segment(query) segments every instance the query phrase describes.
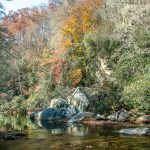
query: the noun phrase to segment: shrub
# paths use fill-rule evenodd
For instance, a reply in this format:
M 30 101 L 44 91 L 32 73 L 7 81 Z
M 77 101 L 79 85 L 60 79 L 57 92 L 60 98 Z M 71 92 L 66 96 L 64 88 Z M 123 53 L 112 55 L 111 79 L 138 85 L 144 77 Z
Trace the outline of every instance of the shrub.
M 135 81 L 132 82 L 124 87 L 122 98 L 122 99 L 127 106 L 129 106 L 130 109 L 138 109 L 138 110 L 143 112 L 148 113 L 150 112 L 150 73 L 149 73 L 135 77 Z

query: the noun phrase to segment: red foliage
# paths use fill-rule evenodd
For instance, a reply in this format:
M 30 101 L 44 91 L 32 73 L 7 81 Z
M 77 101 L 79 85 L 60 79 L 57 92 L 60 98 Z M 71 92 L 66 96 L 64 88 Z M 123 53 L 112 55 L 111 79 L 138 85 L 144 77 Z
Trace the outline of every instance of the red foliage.
M 40 19 L 46 15 L 46 10 L 35 7 L 33 8 L 24 8 L 20 9 L 16 12 L 17 11 L 10 11 L 8 15 L 4 18 L 3 23 L 3 24 L 8 30 L 11 35 L 15 35 L 18 32 L 24 32 L 28 29 L 27 28 L 31 26 L 39 23 Z

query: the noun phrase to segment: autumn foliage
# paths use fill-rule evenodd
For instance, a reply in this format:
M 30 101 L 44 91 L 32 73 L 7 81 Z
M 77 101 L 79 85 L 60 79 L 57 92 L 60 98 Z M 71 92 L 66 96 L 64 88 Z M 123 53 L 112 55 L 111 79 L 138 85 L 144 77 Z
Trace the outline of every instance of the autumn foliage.
M 3 23 L 7 28 L 10 34 L 14 35 L 18 32 L 24 32 L 31 26 L 35 25 L 36 23 L 36 26 L 39 22 L 41 18 L 42 16 L 43 18 L 44 12 L 44 11 L 37 8 L 30 9 L 28 8 L 24 8 L 17 11 L 18 12 L 10 11 L 9 13 L 4 19 Z
M 63 36 L 61 48 L 67 51 L 67 50 L 72 48 L 76 50 L 75 51 L 69 55 L 69 61 L 72 62 L 79 59 L 79 57 L 84 57 L 85 52 L 84 54 L 85 48 L 83 44 L 82 44 L 85 33 L 92 32 L 96 31 L 97 23 L 96 24 L 97 21 L 95 16 L 94 13 L 96 9 L 96 8 L 100 7 L 101 3 L 101 0 L 88 0 L 86 1 L 80 1 L 79 4 L 74 6 L 69 9 L 68 16 L 64 21 L 62 25 L 62 34 Z M 68 80 L 71 80 L 72 81 L 72 85 L 75 86 L 79 84 L 83 77 L 85 72 L 86 72 L 85 69 L 84 69 L 80 67 L 74 67 L 76 68 L 72 68 L 69 73 L 70 74 Z M 80 62 L 83 63 L 85 62 Z
M 149 0 L 140 2 L 136 0 L 129 1 L 125 0 L 116 0 L 112 2 L 111 0 L 49 0 L 48 4 L 43 4 L 30 8 L 25 8 L 15 11 L 10 11 L 6 16 L 2 1 L 0 4 L 0 67 L 0 111 L 6 112 L 8 110 L 27 110 L 39 108 L 44 108 L 49 106 L 50 100 L 55 97 L 61 97 L 65 99 L 73 88 L 78 86 L 83 87 L 87 87 L 92 95 L 94 99 L 88 108 L 97 113 L 106 114 L 123 107 L 129 110 L 134 109 L 142 112 L 149 113 L 150 111 L 149 99 L 150 95 L 150 41 L 149 11 L 150 5 Z
M 95 30 L 96 25 L 95 23 L 96 19 L 94 15 L 94 10 L 95 12 L 96 7 L 99 7 L 101 3 L 101 0 L 88 0 L 86 1 L 80 1 L 79 4 L 71 8 L 68 13 L 69 13 L 69 16 L 65 19 L 63 24 L 62 27 L 62 32 L 63 36 L 62 45 L 64 48 L 65 50 L 68 46 L 69 47 L 76 43 L 81 43 L 83 37 L 86 31 L 87 32 Z

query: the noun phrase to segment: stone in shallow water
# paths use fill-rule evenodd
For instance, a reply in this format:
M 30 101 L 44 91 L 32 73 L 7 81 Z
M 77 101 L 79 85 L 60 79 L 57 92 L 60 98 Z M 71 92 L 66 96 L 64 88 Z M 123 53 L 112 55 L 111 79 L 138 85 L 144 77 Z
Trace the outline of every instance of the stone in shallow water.
M 130 116 L 130 115 L 125 109 L 121 109 L 121 110 L 112 114 L 107 117 L 107 119 L 108 119 L 112 121 L 118 121 L 122 122 L 127 120 Z
M 69 118 L 70 120 L 72 116 L 77 114 L 78 113 L 79 113 L 78 109 L 75 107 L 71 105 L 67 105 L 67 107 L 63 107 L 63 110 L 61 106 L 61 109 L 54 108 L 50 108 L 50 107 L 40 112 L 36 113 L 35 112 L 31 113 L 30 117 L 32 121 L 33 120 L 44 120 L 51 121 L 55 120 L 55 121 L 57 120 L 58 121 L 62 119 L 66 119 L 65 118 L 69 120 Z
M 95 118 L 95 113 L 89 112 L 79 112 L 79 113 L 71 117 L 72 118 L 68 121 L 72 123 L 72 122 L 76 122 L 84 120 L 89 119 Z
M 12 135 L 7 134 L 5 135 L 4 135 L 3 139 L 6 140 L 15 140 L 16 138 L 16 137 Z
M 68 121 L 71 123 L 83 120 L 85 116 L 85 114 L 83 113 L 79 113 L 75 115 Z
M 128 135 L 150 135 L 150 128 L 129 128 L 127 129 L 122 129 L 118 132 L 121 134 Z

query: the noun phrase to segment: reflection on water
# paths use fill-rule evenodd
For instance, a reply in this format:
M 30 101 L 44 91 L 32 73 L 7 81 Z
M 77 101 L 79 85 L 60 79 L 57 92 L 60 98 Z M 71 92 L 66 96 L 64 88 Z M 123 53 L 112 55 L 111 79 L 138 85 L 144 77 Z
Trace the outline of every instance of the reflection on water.
M 28 116 L 19 116 L 19 115 L 15 117 L 11 116 L 6 116 L 0 115 L 0 131 L 10 130 L 22 130 L 26 132 L 27 132 L 28 136 L 26 139 L 21 139 L 13 141 L 5 141 L 1 139 L 0 142 L 0 150 L 71 150 L 84 150 L 88 149 L 97 150 L 149 150 L 150 148 L 150 137 L 146 136 L 120 136 L 116 131 L 120 130 L 119 129 L 118 127 L 87 127 L 83 125 L 79 124 L 64 124 L 41 122 L 31 122 Z
M 55 122 L 39 121 L 35 121 L 37 122 L 32 121 L 33 124 L 36 124 L 43 128 L 49 130 L 47 131 L 53 134 L 68 134 L 76 136 L 86 136 L 84 135 L 88 134 L 88 128 L 81 124 L 73 124 L 71 123 L 67 124 L 59 122 Z
M 19 130 L 32 129 L 36 129 L 37 127 L 37 125 L 32 123 L 31 122 L 29 118 L 29 116 L 22 116 L 18 115 L 14 116 L 9 116 L 0 114 L 0 131 L 15 130 Z
M 54 134 L 70 134 L 76 136 L 86 136 L 84 135 L 88 134 L 88 128 L 81 124 L 68 124 L 57 122 L 38 121 L 36 123 L 34 120 L 30 120 L 29 116 L 19 116 L 21 115 L 13 116 L 9 116 L 0 114 L 0 131 L 17 130 L 37 129 L 42 128 L 47 130 L 47 132 Z

